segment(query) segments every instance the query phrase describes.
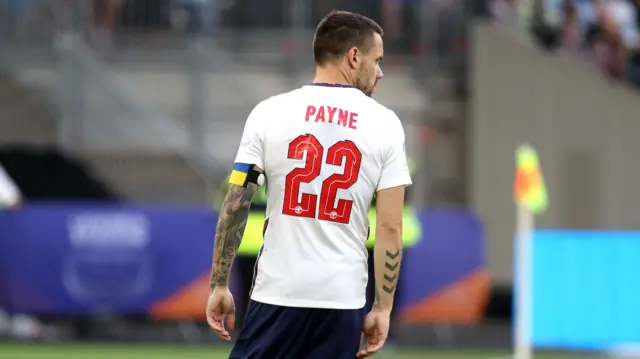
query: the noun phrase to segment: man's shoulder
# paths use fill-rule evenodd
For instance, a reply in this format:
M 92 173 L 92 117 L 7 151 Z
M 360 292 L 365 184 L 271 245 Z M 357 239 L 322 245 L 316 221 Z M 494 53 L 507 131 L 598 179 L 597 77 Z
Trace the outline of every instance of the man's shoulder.
M 375 117 L 386 120 L 391 119 L 397 119 L 397 116 L 394 111 L 370 97 L 363 94 L 363 96 L 358 99 L 362 107 L 366 109 Z
M 384 105 L 367 96 L 364 96 L 365 98 L 358 107 L 361 108 L 360 115 L 366 116 L 368 122 L 372 124 L 372 126 L 366 126 L 366 131 L 370 132 L 374 135 L 378 136 L 383 140 L 378 143 L 386 143 L 386 140 L 392 132 L 394 135 L 398 130 L 403 131 L 401 122 L 395 112 Z

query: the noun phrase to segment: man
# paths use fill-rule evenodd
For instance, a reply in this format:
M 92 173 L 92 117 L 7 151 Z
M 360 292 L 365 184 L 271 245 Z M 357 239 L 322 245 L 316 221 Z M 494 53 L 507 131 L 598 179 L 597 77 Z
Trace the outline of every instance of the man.
M 170 19 L 173 26 L 183 31 L 190 33 L 194 33 L 210 35 L 214 29 L 218 15 L 219 10 L 218 6 L 223 6 L 215 0 L 175 0 L 171 2 L 171 12 Z
M 92 30 L 91 42 L 95 49 L 97 51 L 103 55 L 110 55 L 113 50 L 114 45 L 113 40 L 113 36 L 116 30 L 117 22 L 124 4 L 124 0 L 94 0 L 93 7 L 93 16 L 94 26 Z
M 387 336 L 402 253 L 402 213 L 405 187 L 411 184 L 404 148 L 404 132 L 397 115 L 370 98 L 382 73 L 378 64 L 383 58 L 382 29 L 374 21 L 358 14 L 336 11 L 326 16 L 317 27 L 313 43 L 316 75 L 313 83 L 288 93 L 273 97 L 257 105 L 247 120 L 226 196 L 218 220 L 211 281 L 211 292 L 206 312 L 209 325 L 224 340 L 232 339 L 223 321 L 226 316 L 229 330 L 235 326 L 234 300 L 228 288 L 230 269 L 243 235 L 252 199 L 260 184 L 267 183 L 267 207 L 263 246 L 256 267 L 256 275 L 244 326 L 229 358 L 351 359 L 356 355 L 361 358 L 373 355 L 381 349 Z M 375 193 L 378 203 L 375 252 L 376 297 L 371 311 L 365 316 L 364 310 L 367 279 L 367 254 L 365 243 L 369 231 L 367 214 Z M 369 339 L 361 350 L 361 334 Z
M 0 209 L 17 209 L 20 205 L 22 201 L 21 198 L 22 197 L 20 191 L 15 183 L 9 175 L 5 170 L 3 166 L 0 163 Z
M 0 211 L 7 210 L 17 209 L 20 202 L 20 193 L 17 186 L 9 176 L 2 165 L 0 163 Z M 14 323 L 13 319 L 9 315 L 3 308 L 0 308 L 0 337 L 6 334 L 16 334 Z
M 27 315 L 17 313 L 12 317 L 0 307 L 0 335 L 4 334 L 8 334 L 13 337 L 19 339 L 34 339 L 42 336 L 43 328 L 41 324 L 37 319 Z M 17 185 L 5 170 L 0 163 L 0 211 L 7 210 L 18 210 L 22 204 L 22 195 Z

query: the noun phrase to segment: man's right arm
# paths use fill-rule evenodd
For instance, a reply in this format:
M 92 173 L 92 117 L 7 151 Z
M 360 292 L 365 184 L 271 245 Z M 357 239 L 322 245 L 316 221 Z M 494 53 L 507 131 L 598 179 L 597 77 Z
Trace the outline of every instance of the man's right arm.
M 399 186 L 382 190 L 377 193 L 377 197 L 376 236 L 374 248 L 375 293 L 375 297 L 373 309 L 391 313 L 392 307 L 402 259 L 402 218 L 405 186 Z

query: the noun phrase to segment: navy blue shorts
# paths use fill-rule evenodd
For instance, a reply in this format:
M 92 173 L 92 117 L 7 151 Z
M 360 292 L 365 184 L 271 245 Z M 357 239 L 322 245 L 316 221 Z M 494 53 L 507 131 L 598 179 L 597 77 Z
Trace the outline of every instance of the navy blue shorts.
M 354 359 L 358 351 L 364 315 L 364 309 L 354 310 L 345 310 L 289 307 L 278 306 L 257 302 L 252 300 L 249 305 L 243 328 L 236 342 L 229 358 L 234 359 Z

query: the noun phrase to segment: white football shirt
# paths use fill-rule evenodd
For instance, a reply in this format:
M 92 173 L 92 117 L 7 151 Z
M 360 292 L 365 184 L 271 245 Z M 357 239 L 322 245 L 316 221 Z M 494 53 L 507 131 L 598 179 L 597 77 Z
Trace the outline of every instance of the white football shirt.
M 265 171 L 267 190 L 267 222 L 262 249 L 256 267 L 256 275 L 251 297 L 254 301 L 281 306 L 336 309 L 358 309 L 364 307 L 367 278 L 367 252 L 365 246 L 368 233 L 368 214 L 374 193 L 384 189 L 411 184 L 404 146 L 405 137 L 401 122 L 393 112 L 355 88 L 326 84 L 313 84 L 266 100 L 258 104 L 248 117 L 235 163 L 254 164 Z

